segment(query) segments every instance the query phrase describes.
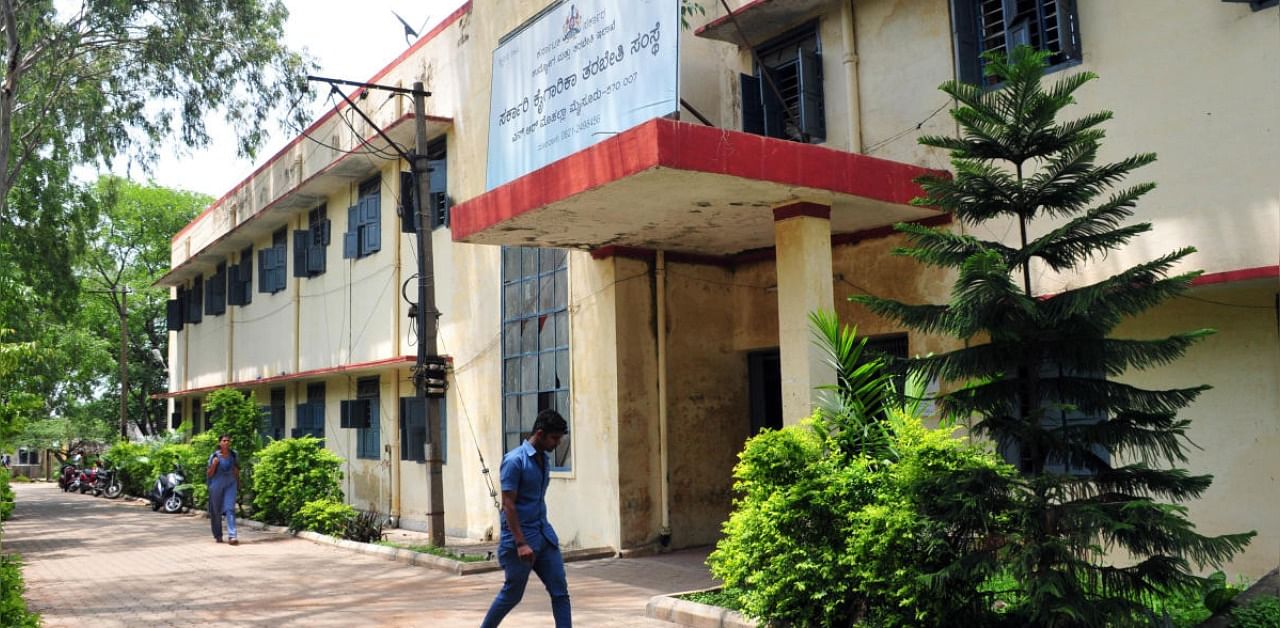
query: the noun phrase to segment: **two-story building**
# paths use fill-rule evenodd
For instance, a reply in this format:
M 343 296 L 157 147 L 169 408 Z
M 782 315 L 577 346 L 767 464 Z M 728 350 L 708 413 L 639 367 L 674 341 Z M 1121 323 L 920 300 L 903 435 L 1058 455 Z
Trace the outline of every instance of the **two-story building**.
M 1258 529 L 1259 536 L 1229 570 L 1255 577 L 1280 564 L 1280 361 L 1276 314 L 1280 257 L 1280 77 L 1280 12 L 1275 3 L 1188 0 L 737 0 L 682 14 L 680 0 L 471 0 L 372 78 L 374 84 L 427 87 L 432 249 L 440 351 L 450 357 L 448 397 L 441 401 L 446 527 L 451 535 L 493 539 L 499 523 L 491 488 L 501 456 L 525 436 L 540 408 L 556 408 L 570 420 L 571 432 L 555 455 L 549 509 L 562 538 L 571 546 L 632 549 L 714 543 L 731 506 L 731 469 L 745 439 L 762 427 L 794 423 L 809 412 L 813 387 L 832 379 L 808 333 L 806 312 L 832 307 L 886 352 L 907 355 L 946 350 L 952 341 L 901 330 L 843 299 L 863 292 L 921 303 L 947 299 L 948 280 L 890 252 L 904 242 L 890 227 L 901 220 L 950 225 L 949 217 L 908 202 L 920 192 L 912 178 L 948 167 L 946 155 L 917 145 L 918 135 L 955 133 L 939 83 L 952 79 L 981 80 L 978 53 L 1026 42 L 1052 51 L 1055 74 L 1092 70 L 1103 76 L 1081 92 L 1079 111 L 1114 110 L 1103 158 L 1155 150 L 1161 160 L 1138 174 L 1161 184 L 1137 210 L 1156 232 L 1075 277 L 1038 276 L 1035 289 L 1047 294 L 1188 244 L 1200 250 L 1190 263 L 1207 271 L 1191 292 L 1131 322 L 1122 332 L 1139 336 L 1210 326 L 1220 331 L 1173 366 L 1132 375 L 1132 381 L 1214 385 L 1187 413 L 1197 446 L 1188 467 L 1217 477 L 1213 488 L 1190 508 L 1197 525 L 1211 533 Z M 313 433 L 345 460 L 345 494 L 355 507 L 387 514 L 401 527 L 425 526 L 424 422 L 410 400 L 417 336 L 410 313 L 417 263 L 414 224 L 403 219 L 409 166 L 381 135 L 345 104 L 330 111 L 174 236 L 170 288 L 170 393 L 174 418 L 203 426 L 202 398 L 227 385 L 256 392 L 274 437 Z M 410 99 L 372 90 L 353 100 L 398 146 L 413 146 L 415 123 Z

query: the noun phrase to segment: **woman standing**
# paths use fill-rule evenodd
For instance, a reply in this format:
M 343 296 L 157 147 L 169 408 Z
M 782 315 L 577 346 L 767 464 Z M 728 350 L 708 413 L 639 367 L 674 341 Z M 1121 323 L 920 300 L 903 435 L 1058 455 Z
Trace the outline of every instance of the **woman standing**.
M 217 543 L 222 543 L 222 516 L 225 515 L 227 523 L 228 543 L 232 545 L 238 545 L 235 518 L 235 509 L 239 480 L 238 455 L 230 449 L 231 439 L 227 434 L 220 434 L 219 439 L 219 448 L 210 456 L 207 469 L 208 491 L 208 510 L 213 535 Z

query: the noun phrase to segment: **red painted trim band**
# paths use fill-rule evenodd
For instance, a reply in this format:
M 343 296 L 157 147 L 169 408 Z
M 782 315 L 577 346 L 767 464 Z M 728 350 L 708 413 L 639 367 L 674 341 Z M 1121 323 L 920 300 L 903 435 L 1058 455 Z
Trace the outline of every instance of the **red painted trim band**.
M 1257 279 L 1276 278 L 1280 277 L 1280 265 L 1267 266 L 1204 274 L 1194 279 L 1191 285 L 1196 286 L 1244 281 Z
M 810 217 L 830 220 L 831 208 L 829 205 L 825 205 L 809 202 L 797 202 L 773 208 L 774 221 L 777 222 L 796 217 Z
M 723 175 L 851 195 L 894 204 L 907 204 L 924 192 L 913 180 L 922 175 L 949 176 L 946 172 L 813 145 L 781 140 L 741 132 L 656 118 L 455 206 L 452 215 L 452 239 L 461 241 L 522 214 L 656 167 Z
M 416 362 L 416 356 L 399 356 L 381 360 L 336 366 L 290 374 L 246 381 L 225 383 L 217 385 L 156 394 L 152 395 L 152 399 L 161 399 L 192 395 L 228 387 L 237 388 L 265 385 L 352 371 L 374 369 L 387 366 L 394 367 L 404 364 L 412 364 Z

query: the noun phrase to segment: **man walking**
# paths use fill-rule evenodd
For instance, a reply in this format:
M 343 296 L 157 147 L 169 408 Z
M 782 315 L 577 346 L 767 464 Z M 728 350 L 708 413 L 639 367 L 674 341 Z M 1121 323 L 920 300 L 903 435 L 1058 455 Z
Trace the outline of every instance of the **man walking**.
M 551 477 L 546 452 L 554 451 L 568 430 L 567 422 L 557 411 L 548 409 L 538 413 L 530 437 L 521 445 L 504 456 L 500 471 L 503 513 L 498 557 L 505 574 L 505 581 L 483 621 L 482 628 L 495 628 L 521 599 L 531 571 L 536 572 L 550 595 L 556 628 L 570 628 L 572 624 L 570 602 L 562 557 L 557 536 L 547 518 L 545 494 Z

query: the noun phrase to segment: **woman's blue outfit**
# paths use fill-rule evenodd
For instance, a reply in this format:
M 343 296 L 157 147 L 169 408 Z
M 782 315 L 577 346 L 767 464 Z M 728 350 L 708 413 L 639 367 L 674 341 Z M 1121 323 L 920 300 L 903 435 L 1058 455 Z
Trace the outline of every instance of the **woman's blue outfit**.
M 235 507 L 238 488 L 234 470 L 239 460 L 235 452 L 231 450 L 225 457 L 218 450 L 209 457 L 208 464 L 212 464 L 215 457 L 219 458 L 219 465 L 208 483 L 208 512 L 214 538 L 221 542 L 222 536 L 222 516 L 225 515 L 227 523 L 227 533 L 232 540 L 237 538 L 235 515 Z

